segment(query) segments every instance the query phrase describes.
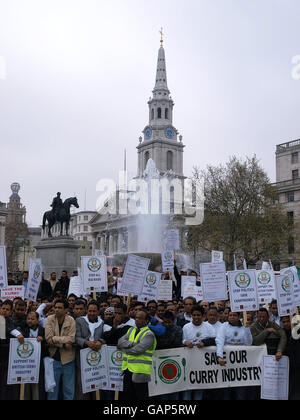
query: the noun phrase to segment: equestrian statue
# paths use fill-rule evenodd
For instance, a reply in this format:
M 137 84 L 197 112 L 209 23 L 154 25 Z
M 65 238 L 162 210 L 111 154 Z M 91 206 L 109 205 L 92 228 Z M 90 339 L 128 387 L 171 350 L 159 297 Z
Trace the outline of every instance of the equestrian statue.
M 61 224 L 61 228 L 60 235 L 61 237 L 63 234 L 63 223 L 67 224 L 66 225 L 66 236 L 69 236 L 68 232 L 70 220 L 71 219 L 70 208 L 72 205 L 79 209 L 79 206 L 76 197 L 72 197 L 67 199 L 63 202 L 61 198 L 61 194 L 62 193 L 58 192 L 56 197 L 54 197 L 51 205 L 52 210 L 45 212 L 43 218 L 43 223 L 42 228 L 45 229 L 47 220 L 48 224 L 48 237 L 52 237 L 51 229 L 57 222 Z

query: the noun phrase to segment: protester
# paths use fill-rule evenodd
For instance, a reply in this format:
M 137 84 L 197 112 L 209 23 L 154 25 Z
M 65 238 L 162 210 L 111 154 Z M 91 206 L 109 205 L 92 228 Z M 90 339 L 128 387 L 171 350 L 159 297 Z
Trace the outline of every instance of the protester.
M 148 324 L 150 320 L 150 316 L 146 310 L 141 310 L 137 312 L 135 319 L 136 326 L 129 329 L 125 335 L 118 340 L 118 348 L 123 351 L 122 371 L 124 372 L 124 384 L 123 391 L 120 396 L 120 400 L 128 401 L 147 400 L 149 396 L 148 391 L 148 383 L 151 379 L 152 361 L 152 357 L 156 348 L 156 338 L 149 328 Z
M 183 330 L 183 345 L 189 348 L 196 347 L 200 349 L 206 346 L 210 346 L 215 345 L 215 332 L 212 326 L 208 323 L 203 321 L 204 315 L 204 311 L 203 307 L 197 305 L 192 308 L 191 314 L 192 316 L 192 321 L 184 325 Z M 203 396 L 203 390 L 188 390 L 183 392 L 183 400 L 202 400 Z
M 192 309 L 196 304 L 196 299 L 192 297 L 186 297 L 183 302 L 184 304 L 184 312 L 178 315 L 177 320 L 177 325 L 181 327 L 182 327 L 186 324 L 192 321 Z
M 90 400 L 96 398 L 95 393 L 91 393 L 85 394 L 82 393 L 81 372 L 80 359 L 80 350 L 85 348 L 89 348 L 95 351 L 99 351 L 105 342 L 103 338 L 103 334 L 105 330 L 105 326 L 103 321 L 99 316 L 99 306 L 98 302 L 93 300 L 89 302 L 87 309 L 87 315 L 76 319 L 76 336 L 75 341 L 77 349 L 76 354 L 76 399 Z
M 60 385 L 60 381 L 62 378 L 62 394 L 64 400 L 73 400 L 74 396 L 75 382 L 75 348 L 73 348 L 73 343 L 75 342 L 76 328 L 74 319 L 67 315 L 68 309 L 68 304 L 66 300 L 61 299 L 56 301 L 54 306 L 56 314 L 48 316 L 45 328 L 45 337 L 49 347 L 50 358 L 51 356 L 54 360 L 54 374 L 56 385 L 53 392 L 48 392 L 48 400 L 58 400 Z
M 229 311 L 228 319 L 228 323 L 224 323 L 218 332 L 216 338 L 217 354 L 218 362 L 221 366 L 225 366 L 226 362 L 224 359 L 224 345 L 236 345 L 241 346 L 243 345 L 248 346 L 252 346 L 252 337 L 250 329 L 247 323 L 244 327 L 240 320 L 239 313 L 231 311 Z M 247 387 L 234 387 L 230 388 L 224 389 L 224 400 L 245 400 L 247 396 Z

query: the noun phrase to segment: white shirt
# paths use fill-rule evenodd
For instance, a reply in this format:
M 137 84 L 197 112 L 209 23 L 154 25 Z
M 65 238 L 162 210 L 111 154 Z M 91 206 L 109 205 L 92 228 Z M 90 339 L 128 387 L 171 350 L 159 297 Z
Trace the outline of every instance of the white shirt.
M 184 345 L 186 341 L 189 341 L 196 345 L 201 341 L 208 338 L 213 338 L 216 336 L 214 330 L 212 326 L 206 322 L 202 322 L 201 326 L 196 326 L 191 322 L 183 326 L 182 332 L 183 330 L 183 343 Z
M 227 322 L 222 325 L 216 337 L 217 353 L 217 357 L 223 358 L 224 345 L 242 345 L 251 346 L 253 341 L 252 335 L 250 329 L 251 328 L 246 328 L 242 326 L 239 327 L 233 326 Z
M 218 321 L 214 324 L 212 324 L 207 321 L 204 321 L 213 327 L 213 328 L 215 332 L 215 336 L 217 336 L 218 331 L 219 331 L 223 324 L 219 321 Z

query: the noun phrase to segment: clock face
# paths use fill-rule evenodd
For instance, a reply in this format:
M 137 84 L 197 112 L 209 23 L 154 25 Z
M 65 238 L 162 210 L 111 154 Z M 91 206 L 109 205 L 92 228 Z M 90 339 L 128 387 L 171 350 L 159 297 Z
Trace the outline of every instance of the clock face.
M 150 139 L 152 134 L 152 130 L 149 128 L 145 131 L 145 135 L 146 139 Z
M 172 139 L 174 136 L 174 130 L 170 128 L 169 128 L 165 130 L 165 134 L 167 138 Z

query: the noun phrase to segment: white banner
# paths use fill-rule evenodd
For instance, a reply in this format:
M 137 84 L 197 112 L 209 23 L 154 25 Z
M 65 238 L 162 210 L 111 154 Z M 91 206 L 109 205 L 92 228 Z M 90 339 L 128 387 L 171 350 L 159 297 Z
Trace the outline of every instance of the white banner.
M 39 383 L 40 356 L 41 358 L 41 343 L 38 343 L 36 339 L 32 339 L 26 338 L 24 344 L 20 344 L 17 339 L 10 339 L 9 359 L 8 370 L 7 384 L 10 385 L 14 384 Z
M 95 351 L 90 348 L 80 350 L 80 360 L 81 372 L 82 392 L 87 393 L 95 391 L 102 389 L 107 386 L 108 379 L 107 375 L 106 360 L 106 346 L 102 346 L 101 351 Z
M 295 306 L 300 306 L 300 281 L 298 275 L 297 269 L 295 266 L 291 266 L 280 271 L 280 275 L 285 275 L 283 274 L 291 273 L 293 280 L 293 286 L 294 302 Z
M 226 271 L 226 267 L 224 262 L 219 262 L 217 263 L 204 263 L 200 264 L 200 274 L 201 284 L 203 291 L 203 300 L 210 302 L 214 302 L 220 300 L 228 300 L 227 290 Z
M 138 295 L 142 293 L 144 282 L 145 277 L 150 263 L 150 259 L 134 255 L 128 255 L 123 276 L 123 282 L 122 280 L 121 290 L 133 295 Z
M 157 298 L 161 277 L 161 273 L 149 271 L 147 271 L 146 276 L 144 282 L 142 293 L 138 296 L 138 301 L 141 302 L 147 302 L 151 300 L 158 300 Z
M 167 249 L 170 250 L 175 251 L 180 249 L 180 239 L 179 230 L 177 229 L 169 229 L 167 232 Z
M 166 251 L 163 251 L 161 255 L 162 263 L 162 271 L 165 272 L 169 271 L 174 269 L 174 251 L 170 250 Z
M 226 366 L 222 367 L 217 363 L 216 347 L 210 347 L 199 349 L 196 346 L 190 349 L 186 347 L 180 348 L 156 351 L 153 357 L 151 380 L 149 384 L 149 395 L 153 396 L 189 390 L 225 388 L 232 387 L 259 386 L 261 382 L 261 369 L 262 357 L 267 354 L 267 349 L 265 345 L 263 346 L 224 346 L 224 357 L 226 361 Z
M 229 288 L 230 296 L 231 309 L 236 312 L 255 311 L 259 309 L 257 290 L 256 275 L 256 270 L 239 270 L 235 271 L 228 271 L 228 284 Z
M 6 247 L 4 246 L 0 246 L 0 289 L 2 289 L 8 287 L 7 272 L 6 252 Z
M 97 292 L 107 292 L 108 288 L 107 287 L 107 270 L 106 257 L 91 257 L 81 256 L 81 273 L 83 280 L 83 288 L 86 293 Z
M 277 295 L 278 313 L 280 317 L 293 315 L 295 312 L 294 298 L 293 289 L 293 276 L 291 272 L 288 272 L 284 275 L 279 275 L 275 276 L 275 280 Z
M 9 286 L 9 287 L 2 289 L 0 295 L 1 295 L 1 299 L 2 301 L 7 300 L 12 300 L 17 297 L 24 299 L 25 291 L 25 290 L 24 286 Z
M 25 299 L 35 302 L 37 299 L 38 292 L 42 278 L 42 263 L 40 258 L 36 259 L 29 259 L 29 272 L 28 283 L 25 292 Z
M 216 263 L 223 262 L 223 252 L 221 251 L 217 251 L 213 250 L 212 253 L 211 258 L 212 256 L 212 263 Z
M 270 303 L 276 298 L 275 275 L 274 271 L 270 269 L 268 270 L 257 270 L 256 272 L 257 286 L 257 290 L 258 294 L 259 304 Z
M 173 281 L 171 280 L 160 280 L 160 282 L 157 296 L 157 300 L 160 301 L 168 301 L 172 300 L 172 293 Z
M 289 359 L 287 356 L 283 356 L 279 361 L 276 361 L 275 356 L 266 356 L 266 354 L 263 358 L 262 369 L 262 378 L 261 395 L 261 399 L 270 400 L 289 400 Z

